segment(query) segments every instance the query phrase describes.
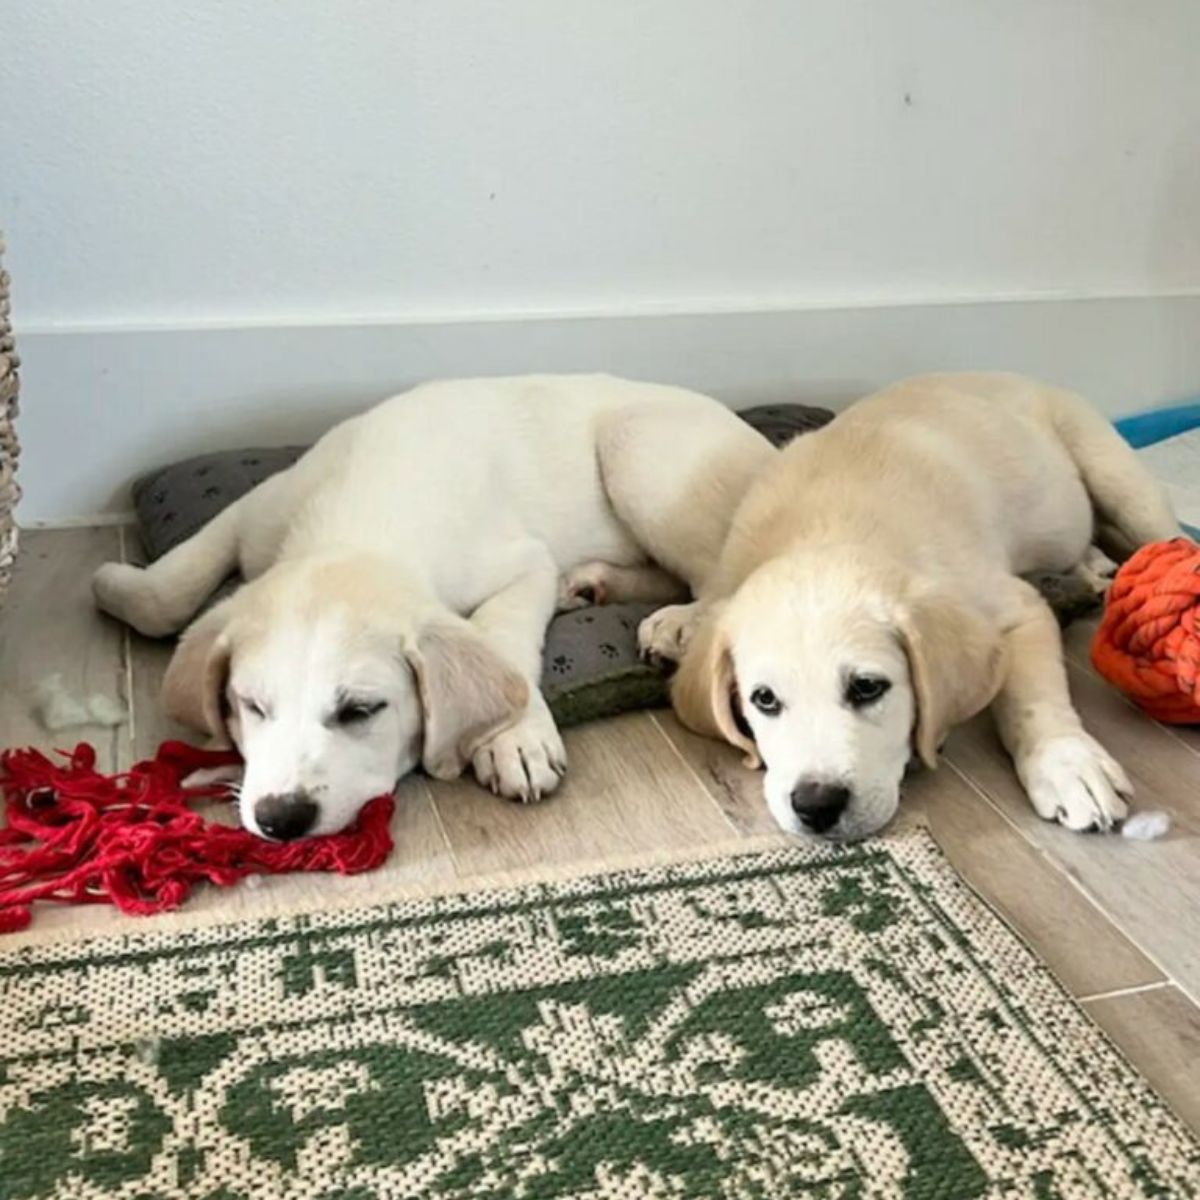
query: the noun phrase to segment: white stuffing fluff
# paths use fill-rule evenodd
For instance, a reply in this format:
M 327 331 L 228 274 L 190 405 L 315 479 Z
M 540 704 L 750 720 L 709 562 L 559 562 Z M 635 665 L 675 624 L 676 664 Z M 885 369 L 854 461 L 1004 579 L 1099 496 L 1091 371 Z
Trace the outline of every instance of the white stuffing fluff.
M 106 727 L 115 727 L 124 723 L 128 715 L 127 707 L 121 702 L 103 694 L 94 694 L 88 698 L 87 707 L 93 722 Z
M 90 723 L 90 715 L 84 702 L 67 691 L 60 675 L 56 673 L 45 678 L 38 683 L 34 691 L 34 711 L 43 727 L 52 732 Z
M 1123 822 L 1121 829 L 1122 836 L 1135 840 L 1153 840 L 1163 837 L 1170 829 L 1170 815 L 1162 811 L 1153 810 L 1134 813 Z
M 54 673 L 41 680 L 34 689 L 34 714 L 47 731 L 54 732 L 79 726 L 92 725 L 116 727 L 127 719 L 127 709 L 125 705 L 103 694 L 95 694 L 82 698 L 72 694 L 64 684 L 61 674 Z

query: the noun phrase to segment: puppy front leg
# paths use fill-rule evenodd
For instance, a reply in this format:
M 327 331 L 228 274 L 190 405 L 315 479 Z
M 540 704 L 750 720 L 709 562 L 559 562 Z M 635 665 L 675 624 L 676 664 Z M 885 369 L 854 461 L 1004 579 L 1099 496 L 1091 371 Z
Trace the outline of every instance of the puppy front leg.
M 1132 787 L 1123 769 L 1085 729 L 1071 702 L 1058 627 L 1053 612 L 1032 589 L 1022 584 L 1018 621 L 1007 635 L 1009 656 L 1008 675 L 993 706 L 1000 736 L 1012 758 L 1018 775 L 1038 815 L 1077 831 L 1110 830 L 1125 817 Z
M 653 612 L 640 623 L 637 633 L 639 652 L 643 659 L 655 665 L 676 664 L 682 660 L 695 630 L 709 609 L 703 600 L 686 603 L 668 605 Z
M 555 609 L 558 569 L 547 551 L 540 547 L 531 554 L 528 569 L 478 607 L 469 619 L 494 649 L 525 677 L 531 692 L 525 716 L 477 749 L 471 765 L 479 782 L 497 794 L 523 802 L 536 802 L 556 789 L 566 769 L 566 751 L 540 688 L 542 652 L 546 628 Z

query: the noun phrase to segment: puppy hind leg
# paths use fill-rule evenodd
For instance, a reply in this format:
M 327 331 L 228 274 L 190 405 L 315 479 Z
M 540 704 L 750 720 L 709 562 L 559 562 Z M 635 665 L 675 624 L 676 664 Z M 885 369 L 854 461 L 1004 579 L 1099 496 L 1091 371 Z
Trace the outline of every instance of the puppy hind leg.
M 1060 439 L 1076 464 L 1096 511 L 1096 540 L 1103 552 L 1121 562 L 1145 544 L 1178 536 L 1181 531 L 1166 492 L 1108 420 L 1077 395 L 1056 389 L 1051 395 L 1051 415 Z
M 645 552 L 657 563 L 684 582 L 697 594 L 703 591 L 714 572 L 734 514 L 756 474 L 770 461 L 775 451 L 763 437 L 722 405 L 698 401 L 693 405 L 656 405 L 624 410 L 606 419 L 598 438 L 598 455 L 607 495 L 615 511 Z
M 206 599 L 237 567 L 240 520 L 244 498 L 225 509 L 191 537 L 145 568 L 119 563 L 103 564 L 94 574 L 92 584 L 94 599 L 100 609 L 125 622 L 147 637 L 162 637 L 177 632 L 189 622 Z
M 1008 665 L 1006 679 L 992 707 L 1000 736 L 1013 760 L 1019 778 L 1039 816 L 1078 831 L 1113 829 L 1124 819 L 1132 788 L 1122 768 L 1095 739 L 1086 732 L 1070 698 L 1059 630 L 1054 614 L 1033 589 L 1023 584 L 1017 621 L 1007 634 Z
M 1076 576 L 1103 597 L 1112 583 L 1119 566 L 1096 545 L 1091 545 L 1081 561 L 1074 569 Z
M 688 596 L 687 586 L 679 578 L 654 565 L 622 566 L 593 560 L 564 573 L 559 580 L 556 611 L 563 612 L 588 606 L 639 602 L 658 603 L 686 600 Z

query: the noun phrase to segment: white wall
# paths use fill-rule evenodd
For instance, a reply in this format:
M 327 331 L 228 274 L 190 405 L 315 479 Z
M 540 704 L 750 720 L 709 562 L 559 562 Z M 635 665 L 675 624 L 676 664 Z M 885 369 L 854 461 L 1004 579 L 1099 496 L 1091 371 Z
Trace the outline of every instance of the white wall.
M 374 325 L 373 375 L 347 363 L 344 387 L 332 362 L 329 404 L 306 400 L 307 424 L 423 374 L 420 327 L 526 314 L 795 311 L 797 352 L 728 372 L 732 400 L 842 373 L 800 310 L 1038 296 L 1159 296 L 1200 289 L 1200 4 L 1182 0 L 602 0 L 7 0 L 0 29 L 0 210 L 26 362 L 26 518 L 85 512 L 119 501 L 114 487 L 163 452 L 199 447 L 222 431 L 195 413 L 195 356 L 129 338 L 131 330 L 229 328 L 236 339 L 181 344 L 220 350 L 228 426 L 286 433 L 290 396 L 313 386 L 292 355 L 273 359 L 251 329 Z M 528 352 L 485 355 L 471 333 L 433 357 L 450 371 L 583 365 L 638 366 L 637 336 L 515 335 Z M 61 433 L 86 421 L 119 422 L 102 435 L 103 457 L 82 470 L 61 455 Z M 1017 366 L 1046 355 L 1029 341 L 990 340 L 981 326 L 972 362 Z M 1125 322 L 1097 329 L 1097 352 L 1118 371 L 1140 361 Z M 1191 338 L 1164 346 L 1172 386 L 1200 386 L 1200 354 Z M 938 310 L 923 308 L 923 367 L 962 357 L 963 346 L 937 340 Z M 1136 407 L 1166 397 L 1146 390 L 1099 396 L 1108 407 Z M 668 379 L 689 373 L 665 354 L 647 365 Z M 1072 383 L 1078 358 L 1063 351 L 1050 365 Z M 865 342 L 873 325 L 861 317 L 864 358 L 886 364 Z M 719 351 L 725 324 L 704 326 Z

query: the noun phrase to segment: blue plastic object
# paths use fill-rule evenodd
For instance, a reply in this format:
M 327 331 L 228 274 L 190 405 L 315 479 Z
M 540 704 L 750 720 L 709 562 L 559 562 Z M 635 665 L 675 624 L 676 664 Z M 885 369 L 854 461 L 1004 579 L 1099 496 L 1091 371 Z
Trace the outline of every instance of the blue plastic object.
M 1119 433 L 1137 450 L 1200 426 L 1200 400 L 1193 400 L 1179 405 L 1124 417 L 1114 423 Z

